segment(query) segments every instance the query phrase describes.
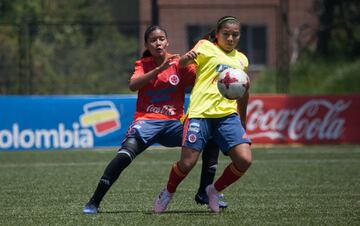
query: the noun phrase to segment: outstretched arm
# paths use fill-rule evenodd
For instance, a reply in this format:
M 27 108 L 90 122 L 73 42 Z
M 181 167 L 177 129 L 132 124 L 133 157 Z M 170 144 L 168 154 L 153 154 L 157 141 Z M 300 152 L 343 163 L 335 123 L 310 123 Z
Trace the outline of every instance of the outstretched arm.
M 132 91 L 136 91 L 143 87 L 144 86 L 151 80 L 157 77 L 157 75 L 168 68 L 173 64 L 175 63 L 174 60 L 175 59 L 179 57 L 179 55 L 175 54 L 177 55 L 172 55 L 168 57 L 166 57 L 162 64 L 150 71 L 146 73 L 142 76 L 136 76 L 135 78 L 131 78 L 129 81 L 129 89 Z
M 192 50 L 188 52 L 187 53 L 180 57 L 179 63 L 180 67 L 186 67 L 187 65 L 195 63 L 194 59 L 201 53 L 196 52 Z

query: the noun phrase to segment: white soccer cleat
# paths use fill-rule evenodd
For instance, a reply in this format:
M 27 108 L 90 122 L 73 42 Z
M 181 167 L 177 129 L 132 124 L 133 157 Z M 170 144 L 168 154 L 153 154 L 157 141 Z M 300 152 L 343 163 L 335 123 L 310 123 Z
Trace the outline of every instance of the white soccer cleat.
M 154 208 L 154 212 L 157 213 L 161 213 L 165 211 L 174 194 L 175 193 L 169 193 L 166 188 L 164 188 L 156 199 L 155 201 Z
M 219 203 L 219 196 L 220 196 L 218 192 L 215 188 L 213 184 L 206 186 L 206 192 L 208 196 L 209 201 L 208 206 L 214 213 L 218 213 L 220 212 Z

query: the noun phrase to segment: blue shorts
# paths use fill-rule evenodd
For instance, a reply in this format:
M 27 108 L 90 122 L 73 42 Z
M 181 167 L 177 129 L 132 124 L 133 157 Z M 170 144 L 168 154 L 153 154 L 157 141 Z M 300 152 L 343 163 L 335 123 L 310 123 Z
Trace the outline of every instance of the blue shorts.
M 176 147 L 181 146 L 182 137 L 183 129 L 183 124 L 178 120 L 137 120 L 132 123 L 127 132 L 125 136 L 124 141 L 128 138 L 132 137 L 136 138 L 144 143 L 145 148 L 150 146 L 155 143 L 158 143 L 164 146 L 169 147 Z
M 246 133 L 241 123 L 240 118 L 237 114 L 232 114 L 222 118 L 190 118 L 185 121 L 184 129 L 184 133 L 183 146 L 196 150 L 201 152 L 204 148 L 207 142 L 210 138 L 214 139 L 221 150 L 227 156 L 231 148 L 239 144 L 246 143 L 252 144 Z

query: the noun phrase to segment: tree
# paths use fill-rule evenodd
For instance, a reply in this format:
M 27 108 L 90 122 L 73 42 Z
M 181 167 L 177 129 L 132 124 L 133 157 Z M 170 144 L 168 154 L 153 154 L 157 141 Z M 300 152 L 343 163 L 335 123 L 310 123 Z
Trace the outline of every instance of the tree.
M 0 5 L 0 29 L 5 26 L 11 27 L 0 34 L 0 57 L 8 55 L 8 59 L 2 62 L 11 62 L 11 59 L 17 59 L 16 70 L 7 73 L 7 78 L 16 77 L 16 80 L 4 79 L 8 86 L 18 88 L 6 89 L 0 88 L 0 92 L 10 94 L 45 94 L 98 93 L 113 93 L 123 91 L 122 87 L 127 87 L 127 81 L 130 73 L 129 69 L 137 54 L 137 38 L 126 37 L 118 31 L 119 23 L 114 21 L 108 1 L 102 0 L 80 0 L 66 1 L 44 0 L 23 1 L 19 0 L 1 0 Z M 0 86 L 5 87 L 5 83 L 0 79 Z M 1 67 L 0 74 L 4 74 Z M 12 52 L 14 55 L 7 54 Z
M 341 58 L 352 59 L 360 56 L 360 2 L 357 0 L 338 1 L 334 0 L 315 0 L 315 7 L 319 20 L 320 25 L 317 37 L 318 38 L 317 51 L 322 57 L 333 58 L 336 56 Z

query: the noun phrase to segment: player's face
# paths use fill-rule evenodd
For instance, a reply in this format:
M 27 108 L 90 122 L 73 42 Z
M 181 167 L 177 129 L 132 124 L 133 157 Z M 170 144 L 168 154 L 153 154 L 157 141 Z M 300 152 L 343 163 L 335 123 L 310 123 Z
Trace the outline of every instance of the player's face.
M 157 57 L 161 56 L 165 56 L 167 51 L 166 50 L 166 49 L 168 45 L 168 41 L 166 35 L 162 30 L 157 29 L 153 31 L 152 31 L 149 36 L 146 43 L 145 44 L 145 48 L 148 49 L 153 56 Z
M 240 28 L 239 24 L 233 23 L 225 23 L 221 29 L 220 29 L 216 35 L 218 45 L 219 45 L 221 49 L 222 49 L 226 52 L 231 52 L 237 45 L 239 41 L 240 37 Z

